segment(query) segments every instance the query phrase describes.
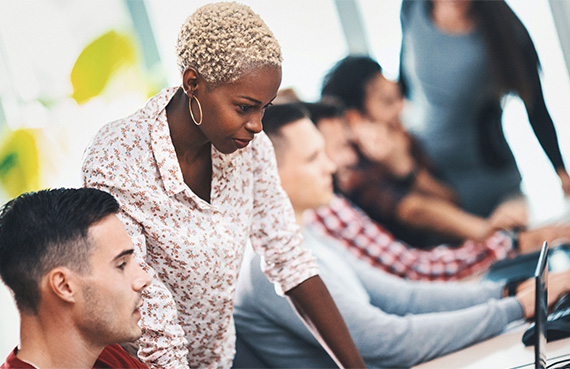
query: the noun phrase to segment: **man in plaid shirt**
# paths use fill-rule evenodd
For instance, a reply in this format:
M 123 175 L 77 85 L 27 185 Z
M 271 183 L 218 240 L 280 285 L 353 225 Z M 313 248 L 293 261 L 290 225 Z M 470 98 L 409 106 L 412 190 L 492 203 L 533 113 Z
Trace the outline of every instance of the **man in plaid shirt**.
M 428 250 L 416 248 L 394 238 L 392 234 L 370 218 L 347 199 L 337 194 L 329 205 L 318 209 L 310 214 L 308 220 L 308 227 L 317 227 L 324 233 L 338 240 L 356 256 L 385 271 L 407 279 L 420 280 L 455 280 L 486 271 L 493 262 L 512 256 L 516 253 L 512 237 L 506 232 L 497 232 L 489 238 L 483 242 L 468 240 L 458 247 L 451 245 L 440 245 Z

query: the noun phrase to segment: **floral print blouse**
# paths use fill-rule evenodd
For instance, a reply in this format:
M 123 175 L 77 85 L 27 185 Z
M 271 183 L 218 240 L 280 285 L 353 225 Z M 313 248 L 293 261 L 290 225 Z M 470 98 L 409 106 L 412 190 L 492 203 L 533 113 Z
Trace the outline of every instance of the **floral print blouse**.
M 264 272 L 280 293 L 291 289 L 318 272 L 315 259 L 304 247 L 291 205 L 280 184 L 272 145 L 263 131 L 245 148 L 230 154 L 222 154 L 212 147 L 212 177 L 210 203 L 200 198 L 185 184 L 170 135 L 165 108 L 178 88 L 169 88 L 151 98 L 144 107 L 128 117 L 108 124 L 100 130 L 86 151 L 82 172 L 84 185 L 108 191 L 121 202 L 121 217 L 135 245 L 135 257 L 153 277 L 152 285 L 145 290 L 140 324 L 144 333 L 139 342 L 139 356 L 148 366 L 161 368 L 200 367 L 230 367 L 234 356 L 235 332 L 232 316 L 234 293 L 245 245 L 250 242 L 254 250 L 262 256 Z

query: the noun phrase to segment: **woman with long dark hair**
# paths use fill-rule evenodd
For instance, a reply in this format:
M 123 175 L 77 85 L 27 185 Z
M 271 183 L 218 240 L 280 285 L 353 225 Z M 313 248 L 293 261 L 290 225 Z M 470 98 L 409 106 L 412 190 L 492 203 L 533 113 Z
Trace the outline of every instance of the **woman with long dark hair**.
M 540 65 L 536 50 L 524 25 L 504 1 L 471 1 L 436 0 L 432 1 L 403 1 L 401 10 L 402 40 L 400 78 L 404 93 L 410 102 L 407 117 L 407 125 L 421 142 L 431 160 L 449 183 L 456 189 L 464 210 L 487 217 L 499 203 L 512 196 L 520 195 L 521 176 L 502 129 L 502 99 L 510 93 L 517 94 L 524 102 L 532 128 L 559 177 L 565 194 L 570 194 L 570 180 L 562 159 L 554 126 L 545 104 L 539 76 Z

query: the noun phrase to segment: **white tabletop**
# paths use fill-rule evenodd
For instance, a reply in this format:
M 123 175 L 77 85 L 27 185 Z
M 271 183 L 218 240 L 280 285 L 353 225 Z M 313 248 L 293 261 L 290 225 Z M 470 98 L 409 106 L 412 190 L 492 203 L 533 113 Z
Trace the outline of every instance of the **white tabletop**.
M 534 368 L 534 346 L 525 347 L 522 341 L 522 336 L 529 324 L 521 321 L 512 325 L 505 333 L 490 339 L 461 350 L 423 364 L 413 367 L 416 369 L 440 369 L 444 368 L 465 369 L 481 369 L 530 368 Z M 547 364 L 560 360 L 561 357 L 570 358 L 570 338 L 547 343 Z

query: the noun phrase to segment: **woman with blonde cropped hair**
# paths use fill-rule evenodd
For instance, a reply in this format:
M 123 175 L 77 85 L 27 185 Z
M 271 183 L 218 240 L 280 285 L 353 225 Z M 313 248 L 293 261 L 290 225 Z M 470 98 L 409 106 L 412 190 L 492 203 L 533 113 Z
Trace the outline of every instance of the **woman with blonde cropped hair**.
M 192 14 L 181 27 L 177 43 L 178 63 L 182 77 L 181 86 L 166 89 L 149 100 L 145 106 L 129 117 L 107 124 L 97 135 L 86 153 L 83 169 L 84 185 L 105 190 L 116 196 L 122 205 L 121 217 L 131 235 L 139 262 L 154 278 L 144 297 L 141 323 L 143 335 L 139 342 L 138 356 L 151 367 L 231 367 L 235 350 L 235 331 L 232 317 L 235 287 L 246 243 L 251 243 L 253 250 L 262 256 L 264 272 L 282 294 L 286 295 L 340 367 L 364 367 L 363 362 L 334 303 L 319 276 L 314 258 L 302 246 L 302 241 L 290 203 L 280 185 L 272 145 L 262 130 L 261 117 L 275 97 L 281 81 L 281 51 L 276 39 L 260 17 L 247 6 L 231 2 L 205 5 Z

